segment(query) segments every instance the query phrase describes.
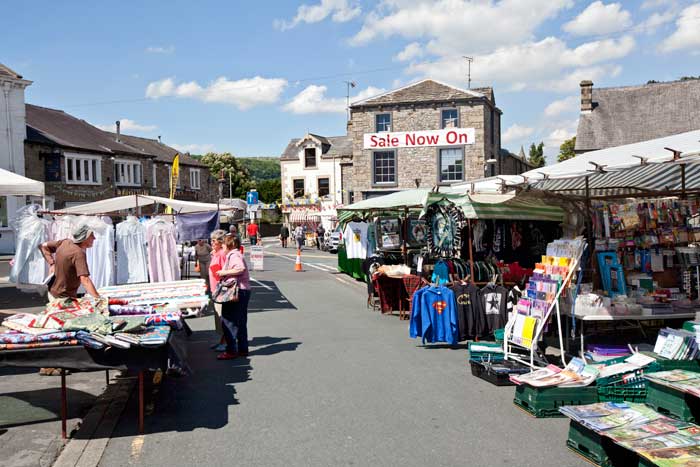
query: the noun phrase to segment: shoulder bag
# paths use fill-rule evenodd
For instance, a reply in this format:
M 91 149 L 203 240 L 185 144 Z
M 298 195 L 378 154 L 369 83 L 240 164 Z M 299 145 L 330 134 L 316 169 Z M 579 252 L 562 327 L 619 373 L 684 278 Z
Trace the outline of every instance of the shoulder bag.
M 222 278 L 217 285 L 216 289 L 212 295 L 212 300 L 219 305 L 227 302 L 238 302 L 239 288 L 238 282 L 236 278 L 231 277 L 229 278 Z M 226 265 L 228 265 L 228 260 L 231 253 L 227 257 Z

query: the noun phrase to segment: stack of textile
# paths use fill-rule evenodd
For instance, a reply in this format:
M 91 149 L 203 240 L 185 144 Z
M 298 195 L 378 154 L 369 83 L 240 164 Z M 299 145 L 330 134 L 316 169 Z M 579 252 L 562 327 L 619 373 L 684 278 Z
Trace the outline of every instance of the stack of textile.
M 111 305 L 119 305 L 133 307 L 141 312 L 137 314 L 151 314 L 153 308 L 163 311 L 173 312 L 178 311 L 184 316 L 196 316 L 206 309 L 209 303 L 205 281 L 201 279 L 171 282 L 163 282 L 155 284 L 132 284 L 120 286 L 106 287 L 99 290 L 100 294 L 108 298 Z
M 78 340 L 75 332 L 56 332 L 48 331 L 42 334 L 30 334 L 11 330 L 7 332 L 0 333 L 0 350 L 15 350 L 35 348 L 41 348 L 74 345 L 78 345 Z

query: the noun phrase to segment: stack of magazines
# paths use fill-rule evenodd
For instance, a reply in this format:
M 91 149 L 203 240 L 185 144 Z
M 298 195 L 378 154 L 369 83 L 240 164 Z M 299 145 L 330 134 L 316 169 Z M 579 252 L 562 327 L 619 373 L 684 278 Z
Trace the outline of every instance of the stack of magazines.
M 582 406 L 565 406 L 560 408 L 561 413 L 584 426 L 651 461 L 656 465 L 664 467 L 698 465 L 693 463 L 700 459 L 700 426 L 666 417 L 641 404 L 607 402 Z
M 665 328 L 660 330 L 657 339 L 654 349 L 655 353 L 664 358 L 676 360 L 689 360 L 697 358 L 700 354 L 697 332 L 692 332 L 682 329 Z
M 655 383 L 686 393 L 690 394 L 696 397 L 700 397 L 700 373 L 684 370 L 672 370 L 646 374 L 645 378 Z
M 596 366 L 590 365 L 586 365 L 584 361 L 578 358 L 573 358 L 565 368 L 561 369 L 554 365 L 549 365 L 544 368 L 536 370 L 532 372 L 520 375 L 511 375 L 510 380 L 518 385 L 525 384 L 534 387 L 549 387 L 553 386 L 568 387 L 587 386 L 594 382 L 598 376 L 599 370 Z

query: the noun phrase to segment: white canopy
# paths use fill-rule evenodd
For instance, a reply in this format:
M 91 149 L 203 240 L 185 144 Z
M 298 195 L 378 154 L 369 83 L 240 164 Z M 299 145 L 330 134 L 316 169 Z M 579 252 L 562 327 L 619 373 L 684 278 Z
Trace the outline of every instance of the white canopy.
M 147 195 L 129 195 L 83 204 L 54 212 L 61 214 L 90 215 L 104 214 L 112 212 L 129 210 L 158 203 L 171 207 L 174 213 L 185 213 L 202 212 L 222 210 L 235 210 L 235 207 L 206 203 L 179 200 Z
M 33 180 L 6 170 L 0 168 L 0 196 L 22 196 L 26 195 L 33 196 L 44 196 L 45 192 L 44 187 L 44 183 L 39 181 Z

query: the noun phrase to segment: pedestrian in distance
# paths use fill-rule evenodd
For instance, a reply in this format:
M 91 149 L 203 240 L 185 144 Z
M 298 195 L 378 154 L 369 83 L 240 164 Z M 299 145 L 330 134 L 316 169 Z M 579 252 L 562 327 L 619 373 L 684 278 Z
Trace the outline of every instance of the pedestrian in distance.
M 223 269 L 217 273 L 221 281 L 232 277 L 236 278 L 239 288 L 237 301 L 230 301 L 222 304 L 222 324 L 227 350 L 216 357 L 220 360 L 230 360 L 235 358 L 248 356 L 248 337 L 247 322 L 248 304 L 251 296 L 249 271 L 244 256 L 240 251 L 240 237 L 227 235 L 224 240 L 226 251 L 226 261 Z
M 305 238 L 304 230 L 301 224 L 298 224 L 294 231 L 294 238 L 297 244 L 298 251 L 299 250 L 301 250 L 304 242 L 304 236 Z
M 210 288 L 212 295 L 218 286 L 219 280 L 218 272 L 223 269 L 226 261 L 226 252 L 224 243 L 226 235 L 224 230 L 219 229 L 212 232 L 210 236 L 212 247 L 210 263 L 208 270 Z M 215 329 L 219 336 L 219 341 L 211 345 L 211 348 L 219 352 L 224 352 L 226 348 L 224 335 L 221 318 L 222 314 L 222 304 L 214 303 L 214 319 Z
M 280 230 L 280 237 L 281 245 L 283 248 L 287 248 L 287 243 L 290 233 L 287 224 L 283 224 Z
M 324 240 L 325 230 L 322 224 L 319 224 L 316 230 L 317 249 L 319 250 L 321 249 L 322 243 Z
M 257 223 L 256 225 L 255 220 L 251 219 L 250 222 L 247 227 L 247 233 L 249 237 L 250 241 L 253 246 L 257 244 L 258 236 L 259 229 Z
M 199 270 L 201 278 L 205 280 L 208 292 L 211 292 L 209 277 L 209 268 L 211 260 L 211 255 L 213 248 L 203 239 L 199 239 L 194 247 L 194 251 L 196 260 L 195 266 L 195 270 Z

